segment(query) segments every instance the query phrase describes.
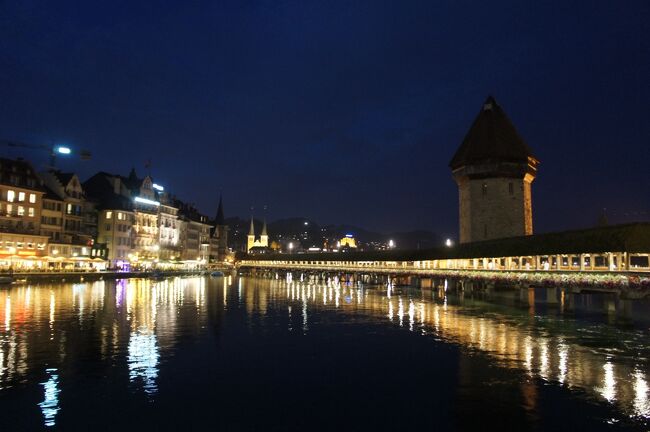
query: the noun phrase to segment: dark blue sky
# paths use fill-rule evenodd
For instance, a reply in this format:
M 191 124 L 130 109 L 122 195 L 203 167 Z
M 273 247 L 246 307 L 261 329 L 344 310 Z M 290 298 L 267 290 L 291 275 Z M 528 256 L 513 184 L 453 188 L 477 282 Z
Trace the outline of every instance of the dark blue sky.
M 541 161 L 539 175 L 533 186 L 534 224 L 537 232 L 593 225 L 601 208 L 606 207 L 612 220 L 648 219 L 650 199 L 650 3 L 646 1 L 467 2 L 463 1 L 223 1 L 217 2 L 161 1 L 138 5 L 134 1 L 38 2 L 0 1 L 0 137 L 38 142 L 63 142 L 93 151 L 92 161 L 64 161 L 61 167 L 80 172 L 83 179 L 99 169 L 127 174 L 132 165 L 143 174 L 145 161 L 152 159 L 151 173 L 161 184 L 209 214 L 215 213 L 219 192 L 223 190 L 227 215 L 249 215 L 249 207 L 269 205 L 268 217 L 307 216 L 321 223 L 349 223 L 386 231 L 425 228 L 445 234 L 457 233 L 457 191 L 447 165 L 486 96 L 493 93 Z M 43 164 L 46 159 L 24 151 L 24 155 Z

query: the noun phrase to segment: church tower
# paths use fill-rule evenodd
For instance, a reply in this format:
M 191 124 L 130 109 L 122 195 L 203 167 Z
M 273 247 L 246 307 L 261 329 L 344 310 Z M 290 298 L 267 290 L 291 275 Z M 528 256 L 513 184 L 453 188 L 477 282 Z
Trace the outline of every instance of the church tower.
M 249 232 L 247 238 L 247 252 L 249 252 L 255 245 L 255 234 L 253 216 L 251 216 L 251 220 Z
M 537 174 L 538 160 L 532 155 L 532 151 L 518 133 L 510 120 L 491 95 L 485 102 L 449 165 L 459 189 L 459 207 L 460 239 L 461 243 L 517 236 L 531 235 L 533 231 L 531 185 Z
M 268 241 L 269 238 L 267 232 L 267 228 L 266 219 L 264 219 L 263 226 L 260 238 L 260 246 L 264 247 L 268 247 L 269 246 Z
M 217 250 L 216 253 L 216 259 L 219 261 L 223 261 L 226 259 L 228 252 L 228 237 L 229 227 L 225 223 L 224 211 L 223 210 L 222 196 L 220 197 L 219 203 L 215 220 L 215 225 L 214 238 L 216 241 Z

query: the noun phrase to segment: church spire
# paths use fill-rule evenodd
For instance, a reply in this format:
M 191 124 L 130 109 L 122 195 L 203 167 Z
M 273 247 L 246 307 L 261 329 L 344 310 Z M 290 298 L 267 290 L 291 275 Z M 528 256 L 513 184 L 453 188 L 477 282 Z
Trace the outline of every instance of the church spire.
M 251 216 L 251 220 L 249 232 L 248 236 L 254 236 L 255 234 L 254 229 L 254 225 L 253 216 Z
M 267 226 L 266 219 L 264 219 L 263 226 L 261 234 L 261 236 L 267 236 Z
M 225 223 L 222 200 L 222 196 L 220 195 L 219 203 L 215 221 L 216 225 L 224 225 Z

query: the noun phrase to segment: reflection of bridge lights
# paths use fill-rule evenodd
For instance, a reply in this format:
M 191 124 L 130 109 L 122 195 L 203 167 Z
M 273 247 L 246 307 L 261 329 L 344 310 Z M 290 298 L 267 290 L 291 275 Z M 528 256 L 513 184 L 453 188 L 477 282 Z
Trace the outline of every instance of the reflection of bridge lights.
M 648 385 L 645 379 L 644 373 L 640 369 L 636 368 L 634 372 L 634 394 L 635 392 L 634 406 L 636 414 L 647 418 L 650 417 L 650 402 L 648 397 L 649 389 Z
M 55 425 L 55 418 L 57 413 L 60 409 L 58 403 L 58 396 L 60 392 L 58 388 L 58 374 L 56 374 L 57 369 L 46 369 L 46 372 L 49 377 L 47 381 L 41 384 L 44 388 L 44 401 L 38 404 L 41 409 L 44 419 L 45 426 L 50 427 Z
M 614 366 L 612 362 L 608 360 L 603 367 L 604 370 L 603 385 L 599 390 L 601 394 L 606 400 L 610 402 L 614 400 L 616 395 L 616 391 L 615 388 L 616 384 L 616 380 L 614 374 Z

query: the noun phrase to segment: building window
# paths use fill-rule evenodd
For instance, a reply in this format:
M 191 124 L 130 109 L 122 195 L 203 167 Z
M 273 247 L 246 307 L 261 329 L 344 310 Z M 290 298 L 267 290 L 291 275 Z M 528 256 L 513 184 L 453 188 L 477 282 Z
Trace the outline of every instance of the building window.
M 11 190 L 8 190 L 7 193 L 7 201 L 10 202 L 14 202 L 15 198 L 15 191 Z
M 29 207 L 28 210 L 28 215 L 29 217 L 33 217 L 35 216 L 35 212 L 33 207 Z
M 106 214 L 106 219 L 111 219 L 112 217 L 112 213 L 111 211 L 107 211 Z
M 108 231 L 112 230 L 111 229 L 111 225 L 110 224 L 106 224 L 105 226 L 105 230 Z
M 18 216 L 24 216 L 25 212 L 25 208 L 22 206 L 18 206 Z
M 11 204 L 7 204 L 6 208 L 6 212 L 7 216 L 11 216 L 12 214 L 13 209 L 13 205 Z
M 18 201 L 21 202 L 25 201 L 25 192 L 19 192 L 18 197 Z
M 124 214 L 122 212 L 118 212 L 117 216 L 118 220 L 123 220 L 124 218 Z
M 30 193 L 29 198 L 29 202 L 32 203 L 36 203 L 36 194 Z
M 513 195 L 514 191 L 513 183 L 511 182 L 509 182 L 509 194 L 512 195 Z
M 487 183 L 483 183 L 482 186 L 482 194 L 483 196 L 487 196 Z

